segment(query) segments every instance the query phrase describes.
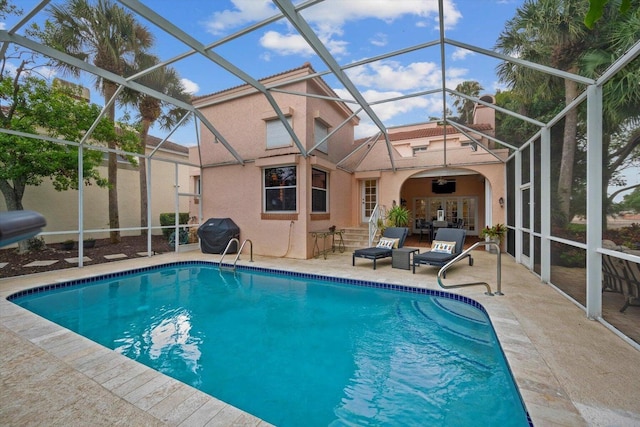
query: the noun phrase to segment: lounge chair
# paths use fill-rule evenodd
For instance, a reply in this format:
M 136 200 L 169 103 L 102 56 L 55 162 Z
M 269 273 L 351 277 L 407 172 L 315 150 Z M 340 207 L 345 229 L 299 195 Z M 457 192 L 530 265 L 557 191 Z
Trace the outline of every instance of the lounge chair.
M 625 304 L 620 310 L 620 312 L 624 312 L 630 305 L 635 306 L 640 306 L 640 264 L 626 260 L 624 260 L 625 267 L 623 271 L 626 279 L 623 283 L 622 292 L 625 298 Z
M 355 266 L 355 257 L 373 260 L 373 268 L 375 271 L 377 260 L 393 256 L 392 255 L 392 249 L 404 247 L 403 246 L 408 233 L 408 227 L 386 227 L 377 246 L 354 250 L 352 257 L 352 265 Z M 398 239 L 397 244 L 393 244 L 391 241 L 391 245 L 384 245 L 390 241 L 389 240 L 394 240 Z
M 615 292 L 623 294 L 625 302 L 623 306 L 619 311 L 623 313 L 630 306 L 640 306 L 640 264 L 612 256 L 602 254 L 602 275 L 603 281 L 602 292 Z
M 421 264 L 442 267 L 459 255 L 464 249 L 464 244 L 466 236 L 466 230 L 461 228 L 439 228 L 432 243 L 431 250 L 418 254 L 414 254 L 413 259 L 413 273 L 415 274 L 416 266 L 423 265 Z M 473 267 L 473 259 L 470 254 L 466 254 L 469 259 L 469 265 Z M 446 273 L 443 273 L 443 278 L 446 278 Z
M 627 280 L 623 260 L 618 258 L 603 254 L 602 257 L 602 265 L 603 291 L 608 292 L 614 292 L 623 293 L 623 283 Z

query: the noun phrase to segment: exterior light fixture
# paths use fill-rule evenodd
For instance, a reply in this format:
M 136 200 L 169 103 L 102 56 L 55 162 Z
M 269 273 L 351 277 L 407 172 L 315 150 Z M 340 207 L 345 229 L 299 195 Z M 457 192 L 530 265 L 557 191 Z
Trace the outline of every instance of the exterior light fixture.
M 504 207 L 504 204 L 505 202 L 503 197 L 500 197 L 498 201 L 500 206 L 500 207 Z

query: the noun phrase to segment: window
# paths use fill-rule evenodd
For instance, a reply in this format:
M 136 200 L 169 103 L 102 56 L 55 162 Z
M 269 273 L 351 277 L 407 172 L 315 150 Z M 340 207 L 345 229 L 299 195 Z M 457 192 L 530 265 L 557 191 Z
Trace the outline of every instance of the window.
M 268 168 L 264 168 L 264 212 L 289 212 L 297 210 L 296 195 L 296 166 L 281 166 L 283 167 Z
M 463 147 L 467 147 L 470 146 L 472 150 L 473 151 L 477 151 L 477 143 L 474 141 L 461 141 L 460 145 Z
M 291 146 L 292 142 L 291 135 L 287 131 L 283 123 L 278 119 L 268 120 L 266 123 L 266 130 L 267 134 L 266 147 L 267 149 Z M 291 126 L 291 117 L 287 117 L 287 121 Z
M 196 195 L 194 197 L 194 201 L 195 205 L 200 203 L 201 187 L 201 178 L 200 176 L 196 176 L 195 178 L 194 176 L 194 192 L 192 192 Z
M 413 153 L 414 157 L 417 153 L 423 152 L 426 152 L 427 150 L 427 146 L 422 146 L 418 147 L 414 147 L 413 149 Z
M 315 144 L 316 144 L 323 140 L 327 136 L 329 132 L 329 128 L 321 121 L 317 119 L 314 122 L 314 140 Z M 318 146 L 317 150 L 323 153 L 328 153 L 328 139 L 322 143 L 322 144 Z
M 312 212 L 321 213 L 328 212 L 328 174 L 321 170 L 313 168 L 312 171 Z

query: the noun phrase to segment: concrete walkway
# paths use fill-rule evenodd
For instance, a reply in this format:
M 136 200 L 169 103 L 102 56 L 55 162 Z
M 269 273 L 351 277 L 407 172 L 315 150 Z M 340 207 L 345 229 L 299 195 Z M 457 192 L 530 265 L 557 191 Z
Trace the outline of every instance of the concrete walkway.
M 83 425 L 102 426 L 125 425 L 267 425 L 258 419 L 45 320 L 7 301 L 5 297 L 19 290 L 50 283 L 180 260 L 219 260 L 219 256 L 189 252 L 155 256 L 0 280 L 0 377 L 2 381 L 0 413 L 1 424 L 11 426 L 42 425 Z M 502 283 L 503 296 L 486 296 L 482 287 L 464 288 L 453 290 L 481 302 L 489 313 L 534 424 L 542 426 L 625 426 L 640 425 L 640 353 L 598 322 L 588 320 L 582 310 L 507 256 L 503 254 Z M 350 253 L 328 255 L 328 259 L 294 260 L 257 256 L 252 264 L 244 254 L 238 264 L 438 289 L 435 268 L 421 266 L 416 273 L 392 268 L 390 259 L 380 261 L 375 272 L 370 261 L 357 258 L 353 268 Z M 472 252 L 476 263 L 470 268 L 465 260 L 447 273 L 447 284 L 486 280 L 495 288 L 495 257 L 482 250 Z

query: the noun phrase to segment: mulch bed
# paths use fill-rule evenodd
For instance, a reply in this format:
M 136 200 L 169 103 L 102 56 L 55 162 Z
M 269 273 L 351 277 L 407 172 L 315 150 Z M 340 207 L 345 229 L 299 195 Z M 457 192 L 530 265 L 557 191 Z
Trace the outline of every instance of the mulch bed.
M 29 251 L 20 255 L 16 248 L 0 249 L 0 264 L 9 263 L 0 270 L 0 278 L 17 276 L 76 267 L 78 263 L 69 263 L 64 259 L 78 257 L 77 242 L 74 250 L 64 250 L 61 243 L 49 244 L 42 250 Z M 111 243 L 109 239 L 97 239 L 93 248 L 84 248 L 84 256 L 90 258 L 92 261 L 85 261 L 83 265 L 91 265 L 139 257 L 138 252 L 147 252 L 147 236 L 126 236 L 121 238 L 121 242 L 116 244 Z M 152 236 L 152 250 L 159 254 L 174 250 L 168 244 L 166 239 L 161 236 Z M 42 260 L 59 260 L 50 266 L 30 267 L 23 267 L 32 262 Z M 128 257 L 111 260 L 103 256 L 114 254 L 124 254 Z

